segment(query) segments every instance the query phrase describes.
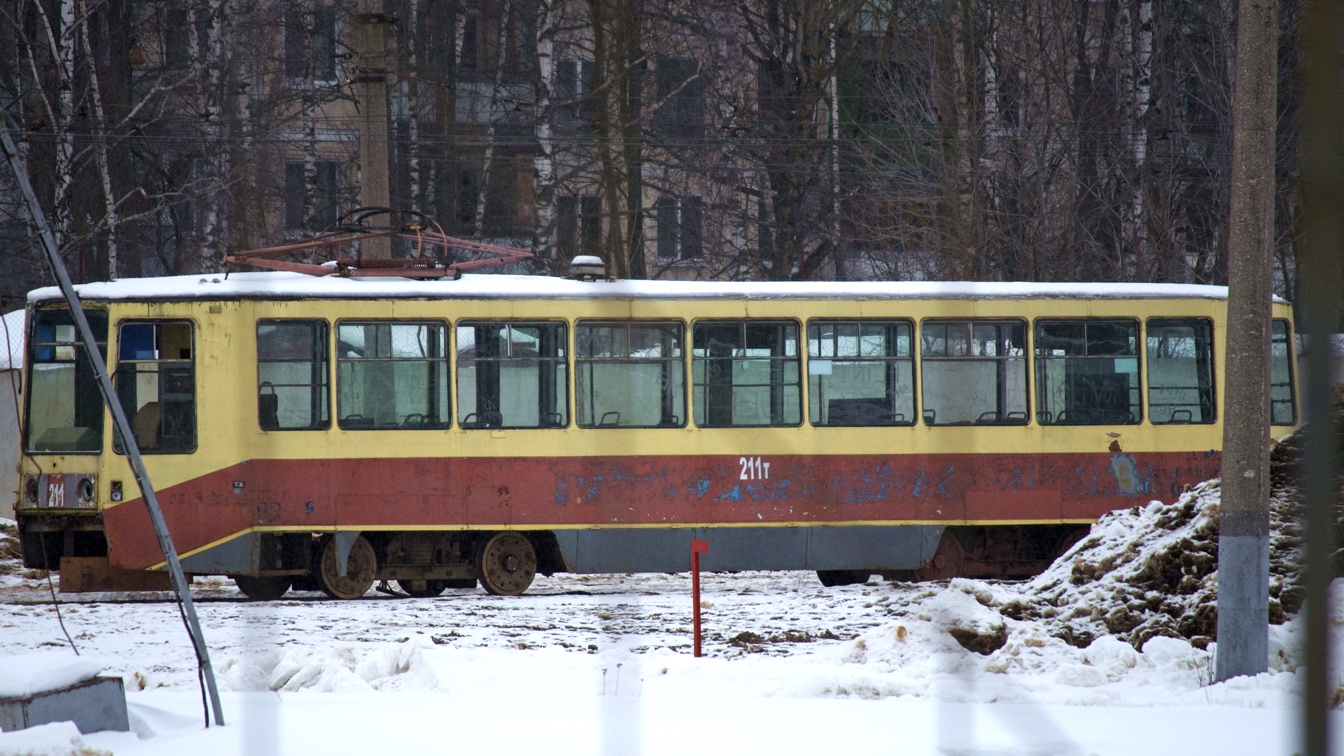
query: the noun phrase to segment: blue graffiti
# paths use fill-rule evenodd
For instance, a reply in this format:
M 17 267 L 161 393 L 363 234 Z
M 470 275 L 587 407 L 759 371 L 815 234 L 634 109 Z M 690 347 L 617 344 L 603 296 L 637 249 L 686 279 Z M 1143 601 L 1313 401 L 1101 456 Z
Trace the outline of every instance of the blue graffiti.
M 721 501 L 725 499 L 728 499 L 735 502 L 740 502 L 742 499 L 742 492 L 740 484 L 734 486 L 731 490 L 724 494 L 714 497 L 713 501 Z

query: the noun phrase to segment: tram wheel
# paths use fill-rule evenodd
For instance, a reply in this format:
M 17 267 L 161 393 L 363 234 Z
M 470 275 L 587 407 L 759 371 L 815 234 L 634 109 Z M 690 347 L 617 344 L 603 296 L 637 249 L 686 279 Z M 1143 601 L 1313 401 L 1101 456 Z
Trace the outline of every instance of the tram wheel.
M 871 573 L 861 570 L 817 570 L 817 576 L 824 588 L 866 583 Z
M 438 596 L 446 589 L 445 581 L 441 580 L 397 580 L 398 587 L 409 596 L 417 598 L 429 598 Z
M 517 532 L 507 531 L 494 534 L 480 548 L 477 555 L 477 569 L 480 582 L 487 592 L 496 595 L 520 595 L 529 587 L 536 574 L 537 560 L 534 548 L 526 536 Z
M 235 576 L 233 580 L 240 591 L 249 599 L 255 601 L 269 601 L 279 599 L 287 593 L 291 586 L 291 576 Z
M 372 546 L 363 536 L 359 536 L 352 545 L 348 558 L 346 576 L 339 576 L 336 540 L 329 537 L 324 538 L 325 543 L 320 549 L 321 554 L 318 565 L 317 581 L 322 591 L 333 598 L 354 599 L 363 596 L 372 586 L 376 578 L 377 568 L 377 558 Z

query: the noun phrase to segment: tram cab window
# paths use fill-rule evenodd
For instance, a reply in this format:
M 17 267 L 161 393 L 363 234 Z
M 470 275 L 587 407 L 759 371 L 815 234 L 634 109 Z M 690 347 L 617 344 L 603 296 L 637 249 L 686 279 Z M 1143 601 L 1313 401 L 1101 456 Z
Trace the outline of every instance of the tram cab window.
M 914 423 L 914 364 L 912 352 L 912 324 L 900 321 L 812 322 L 808 326 L 809 421 L 815 426 L 862 426 L 909 425 Z
M 173 321 L 123 322 L 119 328 L 115 387 L 138 447 L 143 454 L 189 453 L 196 449 L 196 395 L 194 369 L 193 329 L 189 322 Z M 114 447 L 117 453 L 126 453 L 118 435 Z
M 447 338 L 447 327 L 441 323 L 392 322 L 342 322 L 337 325 L 337 420 L 339 428 L 351 430 L 374 429 L 441 429 L 449 426 Z
M 258 382 L 258 415 L 262 430 L 320 430 L 330 427 L 330 411 L 328 325 L 325 320 L 263 320 L 257 326 Z
M 1139 326 L 1135 320 L 1078 319 L 1074 320 L 1036 320 L 1034 339 L 1036 403 L 1037 421 L 1043 425 L 1099 425 L 1136 424 L 1141 421 L 1141 411 L 1138 354 Z
M 33 452 L 88 453 L 102 451 L 105 410 L 97 379 L 70 310 L 62 309 L 35 309 L 28 347 L 27 417 L 24 426 L 27 450 Z M 105 353 L 108 330 L 107 310 L 85 308 L 84 313 L 100 350 Z
M 627 427 L 683 427 L 686 421 L 684 376 L 683 327 L 680 322 L 582 322 L 576 326 L 576 413 L 578 426 L 602 428 Z
M 1277 319 L 1272 322 L 1271 355 L 1271 425 L 1293 425 L 1296 421 L 1295 399 L 1293 382 L 1292 341 L 1291 329 L 1287 320 Z
M 1205 319 L 1164 319 L 1152 318 L 1147 321 L 1148 396 L 1150 421 L 1155 424 L 1185 423 L 1206 424 L 1215 422 L 1215 411 L 1212 323 Z
M 485 322 L 460 322 L 457 327 L 457 400 L 459 425 L 465 429 L 486 428 L 547 428 L 568 426 L 566 327 L 558 323 Z
M 1028 393 L 1025 323 L 1018 321 L 967 320 L 963 321 L 924 321 L 921 325 L 921 349 L 922 415 L 926 425 L 1022 425 L 1027 423 Z
M 695 422 L 702 427 L 767 426 L 798 426 L 801 422 L 800 355 L 798 345 L 798 326 L 795 322 L 743 321 L 701 321 L 693 326 L 693 357 L 692 364 Z

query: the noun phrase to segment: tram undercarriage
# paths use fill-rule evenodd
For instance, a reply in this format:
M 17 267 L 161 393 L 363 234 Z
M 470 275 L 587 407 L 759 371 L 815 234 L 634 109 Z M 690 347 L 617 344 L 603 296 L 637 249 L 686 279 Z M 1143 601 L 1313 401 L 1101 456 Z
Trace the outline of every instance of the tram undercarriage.
M 292 590 L 319 590 L 336 599 L 358 599 L 376 585 L 389 592 L 392 580 L 409 597 L 434 597 L 449 589 L 469 589 L 479 585 L 495 595 L 519 595 L 528 589 L 537 573 L 611 571 L 609 560 L 629 560 L 630 533 L 621 531 L 512 531 L 381 531 L 321 533 L 251 532 L 182 559 L 184 570 L 191 575 L 227 575 L 252 600 L 275 600 Z M 735 529 L 646 531 L 639 535 L 643 562 L 636 571 L 680 571 L 681 541 L 704 535 L 724 544 L 710 570 L 814 568 L 826 587 L 865 582 L 875 573 L 891 580 L 927 581 L 960 577 L 1018 579 L 1036 575 L 1087 533 L 1086 525 L 1029 525 L 1021 526 L 911 526 L 873 529 L 872 535 L 901 534 L 899 551 L 907 561 L 872 562 L 870 567 L 837 569 L 823 546 L 835 528 L 801 534 L 812 551 L 810 563 L 788 564 L 787 543 L 800 540 L 799 529 Z M 26 567 L 61 571 L 61 592 L 167 590 L 166 572 L 121 569 L 109 563 L 107 542 L 96 515 L 72 521 L 64 518 L 26 517 L 19 523 Z M 757 545 L 742 549 L 744 541 Z

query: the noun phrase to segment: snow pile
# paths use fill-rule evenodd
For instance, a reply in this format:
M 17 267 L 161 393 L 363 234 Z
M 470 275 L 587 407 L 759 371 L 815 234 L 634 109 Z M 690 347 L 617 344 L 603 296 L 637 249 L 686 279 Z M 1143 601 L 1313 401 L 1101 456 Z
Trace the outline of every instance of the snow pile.
M 424 650 L 435 646 L 428 636 L 418 635 L 398 642 L 381 644 L 370 649 L 346 643 L 322 648 L 297 648 L 279 649 L 265 655 L 227 658 L 220 667 L 219 673 L 225 689 L 237 691 L 287 691 L 310 690 L 326 692 L 367 692 L 371 690 L 434 689 L 438 684 L 437 678 L 424 662 Z
M 0 697 L 22 698 L 45 692 L 63 689 L 94 678 L 109 666 L 104 660 L 63 651 L 41 651 L 0 657 Z
M 86 745 L 79 731 L 73 722 L 66 721 L 40 725 L 12 732 L 0 732 L 0 754 L 7 756 L 112 756 L 112 752 L 93 748 Z

